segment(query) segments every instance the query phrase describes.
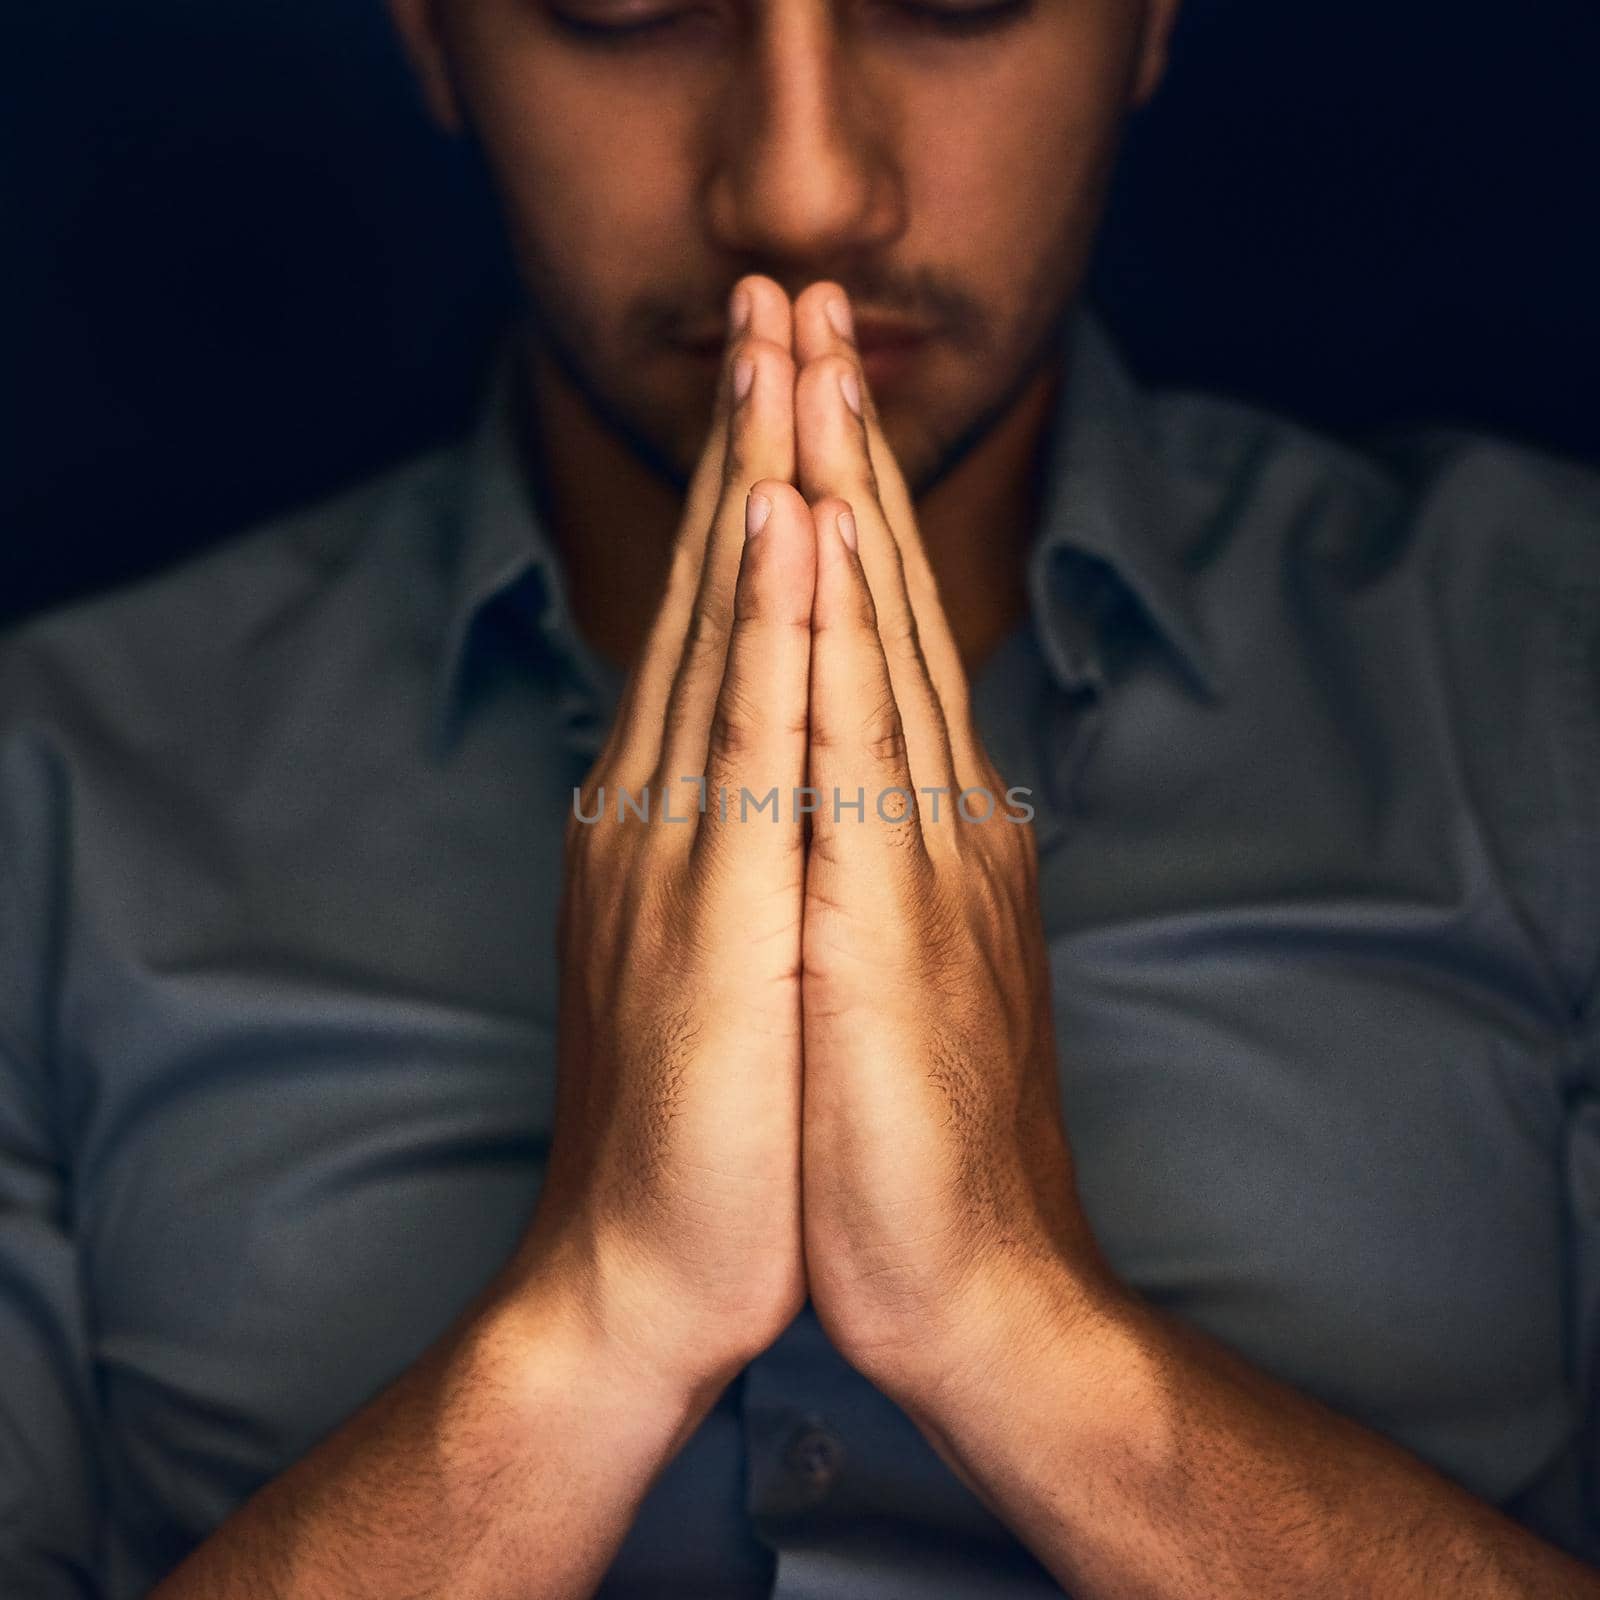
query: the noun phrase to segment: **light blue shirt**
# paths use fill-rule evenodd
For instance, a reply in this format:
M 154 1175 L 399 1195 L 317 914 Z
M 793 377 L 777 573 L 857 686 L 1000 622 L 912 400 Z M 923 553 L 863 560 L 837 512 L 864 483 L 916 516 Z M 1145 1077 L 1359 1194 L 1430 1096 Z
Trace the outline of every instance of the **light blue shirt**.
M 1086 1209 L 1113 1267 L 1149 1300 L 1415 1453 L 1552 1540 L 1600 1564 L 1600 484 L 1576 467 L 1490 442 L 1440 434 L 1364 455 L 1233 403 L 1139 392 L 1093 322 L 1076 323 L 1027 578 L 1030 614 L 977 675 L 978 718 L 1004 777 L 1034 791 L 1063 1101 Z M 615 706 L 617 676 L 575 633 L 559 565 L 533 513 L 501 394 L 476 440 L 137 585 L 29 622 L 0 642 L 0 1593 L 23 1600 L 140 1596 L 238 1505 L 418 1357 L 503 1262 L 538 1199 L 554 1109 L 555 923 L 565 817 Z M 737 1380 L 651 1490 L 600 1594 L 833 1600 L 1019 1599 L 1060 1593 L 1036 1561 L 948 1472 L 904 1415 L 837 1356 L 809 1310 Z

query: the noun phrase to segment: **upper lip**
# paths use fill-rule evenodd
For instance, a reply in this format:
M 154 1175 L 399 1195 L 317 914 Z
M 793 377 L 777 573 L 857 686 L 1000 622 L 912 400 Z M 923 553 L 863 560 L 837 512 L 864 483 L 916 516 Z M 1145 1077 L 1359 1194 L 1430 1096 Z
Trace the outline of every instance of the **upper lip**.
M 857 345 L 863 352 L 913 344 L 929 336 L 930 329 L 902 321 L 858 315 L 855 320 Z M 726 328 L 685 341 L 689 348 L 701 353 L 721 352 L 726 342 Z

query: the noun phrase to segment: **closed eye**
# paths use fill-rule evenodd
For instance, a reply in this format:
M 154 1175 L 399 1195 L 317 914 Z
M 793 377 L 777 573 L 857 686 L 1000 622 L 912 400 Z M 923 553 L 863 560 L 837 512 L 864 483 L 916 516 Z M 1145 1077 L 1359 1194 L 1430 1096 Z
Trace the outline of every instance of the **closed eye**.
M 676 25 L 688 13 L 670 10 L 603 20 L 553 9 L 549 14 L 551 20 L 560 31 L 577 39 L 598 44 L 619 43 L 662 32 Z
M 936 4 L 921 3 L 917 0 L 892 0 L 886 9 L 900 13 L 902 20 L 912 25 L 948 34 L 977 34 L 1004 26 L 1019 19 L 1032 9 L 1033 0 L 996 0 L 980 5 Z
M 997 29 L 1021 18 L 1033 9 L 1034 0 L 991 0 L 982 4 L 940 3 L 928 0 L 867 0 L 868 10 L 886 14 L 886 22 L 946 35 L 974 35 Z M 551 9 L 548 14 L 555 27 L 573 38 L 601 45 L 626 43 L 658 35 L 696 20 L 709 20 L 705 7 L 680 7 L 653 11 L 618 11 L 610 15 Z

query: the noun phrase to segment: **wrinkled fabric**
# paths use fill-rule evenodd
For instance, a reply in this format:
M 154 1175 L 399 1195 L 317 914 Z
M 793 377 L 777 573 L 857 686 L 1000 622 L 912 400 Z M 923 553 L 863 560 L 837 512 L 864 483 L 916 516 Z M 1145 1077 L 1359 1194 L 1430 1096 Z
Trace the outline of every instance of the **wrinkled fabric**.
M 1355 450 L 1224 400 L 1141 393 L 1088 317 L 1071 324 L 1023 620 L 975 677 L 978 719 L 1005 780 L 1033 791 L 1065 1113 L 1085 1207 L 1113 1267 L 1148 1300 L 1425 1459 L 1559 1545 L 1600 1564 L 1600 1014 L 1600 484 L 1581 468 L 1487 440 L 1429 433 Z M 504 385 L 473 440 L 136 585 L 32 620 L 0 640 L 0 1593 L 38 1600 L 140 1596 L 225 1517 L 416 1359 L 505 1260 L 538 1198 L 554 1108 L 555 922 L 565 817 L 615 709 L 619 675 L 582 639 L 520 471 Z M 600 1595 L 868 1600 L 1059 1595 L 1045 1569 L 952 1476 L 902 1413 L 837 1356 L 810 1310 L 744 1372 L 646 1496 Z

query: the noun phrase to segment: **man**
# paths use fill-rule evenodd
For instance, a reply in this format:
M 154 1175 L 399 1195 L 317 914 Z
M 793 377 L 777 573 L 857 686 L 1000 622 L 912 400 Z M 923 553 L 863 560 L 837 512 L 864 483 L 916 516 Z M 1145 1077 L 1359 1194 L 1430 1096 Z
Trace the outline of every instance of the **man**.
M 6 641 L 0 755 L 0 1589 L 23 1596 L 966 1596 L 1600 1596 L 1594 1357 L 1600 1320 L 1599 490 L 1578 470 L 1483 443 L 1438 441 L 1384 464 L 1233 406 L 1139 397 L 1076 302 L 1123 118 L 1160 79 L 1174 0 L 824 6 L 819 0 L 393 0 L 440 122 L 474 129 L 499 180 L 535 319 L 477 443 L 134 589 L 39 620 Z

